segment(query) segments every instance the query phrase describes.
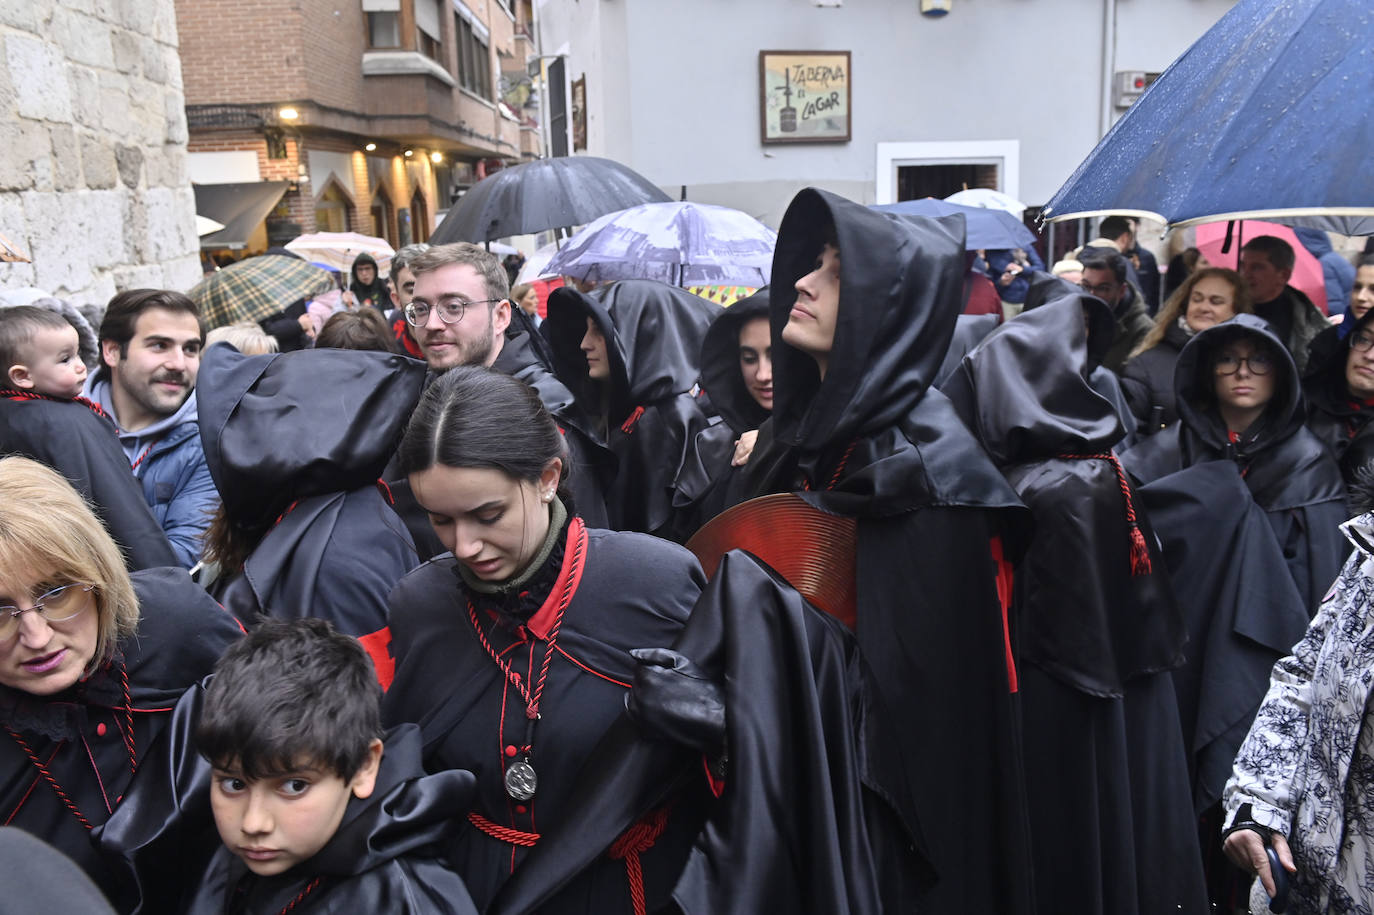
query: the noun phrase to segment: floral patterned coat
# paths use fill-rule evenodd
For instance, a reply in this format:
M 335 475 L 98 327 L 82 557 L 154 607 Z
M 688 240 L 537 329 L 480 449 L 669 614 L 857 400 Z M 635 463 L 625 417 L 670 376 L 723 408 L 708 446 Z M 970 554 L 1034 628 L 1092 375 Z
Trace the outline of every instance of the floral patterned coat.
M 1254 821 L 1287 836 L 1298 869 L 1291 879 L 1289 912 L 1301 915 L 1312 913 L 1374 913 L 1374 717 L 1369 704 L 1374 692 L 1374 511 L 1341 525 L 1355 549 L 1294 652 L 1276 663 L 1267 695 L 1240 750 L 1223 797 L 1228 827 L 1243 804 L 1250 803 Z M 1269 914 L 1268 898 L 1256 881 L 1250 911 Z

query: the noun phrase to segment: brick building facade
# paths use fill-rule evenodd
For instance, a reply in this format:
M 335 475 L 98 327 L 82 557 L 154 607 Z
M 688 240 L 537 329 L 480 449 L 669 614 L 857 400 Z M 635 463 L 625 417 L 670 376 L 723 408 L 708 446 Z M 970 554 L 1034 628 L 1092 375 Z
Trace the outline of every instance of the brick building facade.
M 192 180 L 199 183 L 289 182 L 262 226 L 233 246 L 252 253 L 302 232 L 347 230 L 385 237 L 394 245 L 426 239 L 457 193 L 493 169 L 537 155 L 539 145 L 522 113 L 503 102 L 503 86 L 518 79 L 532 54 L 531 0 L 241 0 L 232 3 L 204 0 L 175 0 L 185 92 Z

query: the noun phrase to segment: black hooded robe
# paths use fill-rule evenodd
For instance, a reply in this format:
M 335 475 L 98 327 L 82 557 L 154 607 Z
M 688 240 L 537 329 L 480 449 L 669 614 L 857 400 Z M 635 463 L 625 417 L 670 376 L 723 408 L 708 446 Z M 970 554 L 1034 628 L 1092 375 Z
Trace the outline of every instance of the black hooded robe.
M 175 900 L 186 878 L 181 860 L 162 860 L 161 873 L 169 885 L 141 888 L 117 856 L 98 851 L 91 832 L 76 816 L 77 811 L 94 827 L 101 827 L 115 810 L 156 820 L 171 829 L 185 824 L 192 834 L 179 847 L 198 868 L 193 849 L 211 847 L 188 839 L 212 837 L 207 798 L 202 810 L 183 810 L 169 791 L 135 792 L 140 779 L 131 770 L 130 749 L 124 738 L 130 736 L 134 759 L 140 763 L 161 753 L 161 745 L 176 726 L 171 713 L 183 693 L 209 674 L 224 649 L 243 634 L 238 624 L 178 567 L 136 571 L 131 575 L 142 613 L 136 634 L 120 643 L 115 657 L 66 693 L 41 698 L 0 686 L 0 715 L 9 735 L 0 736 L 0 807 L 4 822 L 39 836 L 75 860 L 120 911 L 135 911 L 141 901 L 147 912 L 165 911 L 152 898 L 166 892 Z M 21 748 L 22 739 L 76 806 L 70 809 Z M 127 676 L 129 706 L 126 712 L 123 677 Z
M 556 641 L 530 745 L 530 758 L 538 777 L 536 796 L 521 804 L 508 795 L 504 783 L 505 767 L 527 742 L 526 704 L 478 638 L 469 617 L 469 596 L 451 555 L 432 560 L 404 578 L 391 594 L 391 627 L 397 674 L 383 702 L 386 723 L 413 721 L 421 725 L 426 770 L 468 769 L 478 781 L 471 815 L 447 853 L 480 910 L 485 910 L 498 890 L 530 853 L 528 838 L 557 827 L 574 798 L 570 791 L 578 770 L 603 733 L 623 712 L 625 694 L 637 665 L 629 649 L 672 644 L 705 582 L 697 559 L 681 547 L 638 534 L 585 529 L 577 517 L 567 524 L 564 546 L 548 559 L 562 564 L 542 607 L 524 625 L 508 629 L 479 616 L 493 651 L 506 658 L 524 682 L 537 682 L 550 637 Z M 625 861 L 601 855 L 541 911 L 547 915 L 629 915 L 633 912 Z M 639 859 L 652 913 L 665 902 L 692 831 L 693 804 L 686 803 L 669 812 L 666 831 Z M 556 606 L 571 591 L 560 628 L 552 630 Z M 504 841 L 492 833 L 512 829 L 517 841 Z
M 903 726 L 889 736 L 901 747 L 916 812 L 930 850 L 937 881 L 919 901 L 922 911 L 1019 913 L 1032 911 L 1030 853 L 1009 637 L 999 584 L 1018 548 L 1003 537 L 1019 531 L 1026 514 L 1015 494 L 966 429 L 944 395 L 928 389 L 950 342 L 960 308 L 964 251 L 962 218 L 908 219 L 880 213 L 821 190 L 805 189 L 793 200 L 782 223 L 774 262 L 770 313 L 775 393 L 773 416 L 761 431 L 746 476 L 750 495 L 794 491 L 821 510 L 857 517 L 858 642 L 884 705 Z M 822 383 L 814 359 L 781 340 L 796 295 L 794 283 L 813 269 L 829 223 L 834 223 L 840 251 L 840 303 L 828 371 Z
M 1352 490 L 1358 485 L 1357 476 L 1362 466 L 1367 463 L 1374 452 L 1374 426 L 1369 425 L 1374 416 L 1374 400 L 1361 400 L 1351 395 L 1346 377 L 1347 364 L 1351 350 L 1351 343 L 1357 332 L 1364 331 L 1367 335 L 1374 326 L 1374 310 L 1370 310 L 1358 321 L 1353 330 L 1344 337 L 1336 335 L 1337 327 L 1331 328 L 1330 341 L 1326 347 L 1313 346 L 1310 351 L 1308 374 L 1303 383 L 1308 409 L 1307 428 L 1329 448 L 1338 461 L 1348 490 Z M 1352 494 L 1350 516 L 1358 514 L 1353 505 L 1355 499 Z
M 391 354 L 327 349 L 248 357 L 225 345 L 208 349 L 200 371 L 200 430 L 208 464 L 230 519 L 261 536 L 241 571 L 225 570 L 211 588 L 217 599 L 249 626 L 265 615 L 283 618 L 317 617 L 364 641 L 385 685 L 391 665 L 385 649 L 387 592 L 418 563 L 412 539 L 378 480 L 420 395 L 426 371 L 422 362 Z
M 344 915 L 348 913 L 386 913 L 390 915 L 478 915 L 461 878 L 444 863 L 441 844 L 458 829 L 473 794 L 473 775 L 457 769 L 426 776 L 421 765 L 420 736 L 415 725 L 402 725 L 388 732 L 373 794 L 366 799 L 350 798 L 340 825 L 325 847 L 287 872 L 273 877 L 256 877 L 238 857 L 222 846 L 215 854 L 185 915 L 277 915 L 287 907 L 297 915 Z
M 1346 519 L 1345 489 L 1338 465 L 1325 446 L 1304 426 L 1304 406 L 1297 368 L 1281 341 L 1262 319 L 1244 313 L 1197 333 L 1181 351 L 1175 371 L 1175 393 L 1180 422 L 1154 435 L 1122 455 L 1122 464 L 1137 484 L 1144 485 L 1200 462 L 1230 459 L 1236 463 L 1256 504 L 1266 512 L 1294 581 L 1311 616 L 1336 577 L 1345 554 L 1338 525 Z M 1211 355 L 1217 344 L 1237 333 L 1253 335 L 1267 342 L 1275 352 L 1275 395 L 1264 415 L 1235 443 L 1231 443 L 1216 411 Z
M 145 499 L 142 488 L 129 469 L 129 460 L 120 446 L 112 423 L 89 401 L 77 402 L 0 390 L 0 454 L 25 456 L 44 464 L 62 475 L 88 502 L 120 548 L 129 570 L 180 565 L 177 557 Z
M 735 443 L 743 433 L 759 429 L 771 413 L 755 400 L 744 383 L 740 362 L 739 333 L 749 320 L 768 317 L 768 292 L 766 287 L 728 307 L 710 325 L 703 341 L 700 359 L 702 388 L 720 418 L 695 435 L 675 485 L 675 506 L 682 518 L 681 529 L 687 538 L 728 506 L 730 488 L 743 469 L 732 466 Z
M 541 329 L 552 346 L 555 374 L 574 394 L 585 416 L 605 416 L 607 444 L 618 460 L 618 472 L 605 494 L 610 527 L 679 538 L 674 509 L 674 487 L 696 435 L 710 423 L 694 397 L 702 339 L 711 321 L 721 312 L 719 306 L 684 290 L 648 280 L 624 280 L 585 294 L 566 286 L 552 291 L 547 317 Z M 605 339 L 610 375 L 605 385 L 588 379 L 586 359 L 580 348 L 589 316 L 595 321 Z
M 1121 433 L 1116 410 L 1089 385 L 1085 310 L 1095 333 L 1112 322 L 1111 313 L 1101 301 L 1086 295 L 1059 298 L 1000 327 L 966 358 L 943 389 L 1033 514 L 1036 532 L 1015 574 L 1012 624 L 1019 652 L 1021 705 L 1038 911 L 1091 915 L 1150 915 L 1163 912 L 1206 913 L 1208 908 L 1192 806 L 1185 745 L 1169 671 L 1183 662 L 1184 625 L 1155 539 L 1137 503 L 1109 452 Z M 1134 526 L 1140 530 L 1139 546 L 1148 549 L 1148 567 L 1133 556 Z

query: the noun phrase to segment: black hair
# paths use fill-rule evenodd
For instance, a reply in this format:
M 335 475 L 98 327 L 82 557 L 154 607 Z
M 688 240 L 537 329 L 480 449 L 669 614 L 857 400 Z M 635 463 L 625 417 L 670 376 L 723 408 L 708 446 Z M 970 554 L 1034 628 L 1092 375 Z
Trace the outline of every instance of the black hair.
M 1356 263 L 1357 270 L 1362 267 L 1367 267 L 1374 266 L 1374 254 L 1366 254 L 1361 256 Z
M 1124 256 L 1114 250 L 1084 248 L 1080 253 L 1080 260 L 1084 269 L 1110 270 L 1113 274 L 1117 283 L 1124 284 L 1127 280 L 1127 262 Z
M 192 735 L 198 752 L 217 767 L 235 766 L 250 780 L 279 777 L 306 765 L 327 769 L 347 781 L 355 776 L 366 761 L 371 742 L 381 736 L 380 711 L 381 690 L 370 658 L 357 639 L 341 634 L 326 620 L 266 620 L 225 652 L 208 684 L 202 711 Z
M 1265 255 L 1272 266 L 1279 270 L 1291 271 L 1294 267 L 1296 262 L 1296 255 L 1291 245 L 1283 239 L 1269 235 L 1259 235 L 1245 242 L 1241 248 L 1241 252 L 1256 252 Z
M 0 386 L 6 385 L 8 369 L 24 362 L 22 349 L 30 343 L 38 330 L 75 328 L 68 320 L 55 312 L 38 306 L 26 305 L 0 308 Z
M 1099 237 L 1107 239 L 1115 240 L 1125 233 L 1133 233 L 1133 228 L 1127 217 L 1119 215 L 1111 215 L 1103 219 L 1099 227 Z
M 315 348 L 332 348 L 352 350 L 368 350 L 399 354 L 392 333 L 380 311 L 372 307 L 364 307 L 355 311 L 342 311 L 331 316 L 323 325 L 314 343 Z
M 407 475 L 436 466 L 498 469 L 517 481 L 535 482 L 552 459 L 561 457 L 563 464 L 559 495 L 568 500 L 563 485 L 569 471 L 568 453 L 560 431 L 533 388 L 517 378 L 479 366 L 458 366 L 447 371 L 427 389 L 412 414 L 397 454 L 401 471 Z
M 127 357 L 128 344 L 132 339 L 137 320 L 147 310 L 157 308 L 176 313 L 192 314 L 200 325 L 200 337 L 203 345 L 205 334 L 205 329 L 196 303 L 184 294 L 170 290 L 146 289 L 134 289 L 119 293 L 110 300 L 101 323 L 98 336 L 101 342 L 112 341 L 119 345 L 121 358 Z

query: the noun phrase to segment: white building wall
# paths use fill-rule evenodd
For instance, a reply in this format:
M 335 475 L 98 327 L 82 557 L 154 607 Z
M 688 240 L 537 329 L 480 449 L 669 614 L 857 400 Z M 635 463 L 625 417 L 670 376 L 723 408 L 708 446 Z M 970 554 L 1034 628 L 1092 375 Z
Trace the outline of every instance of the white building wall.
M 193 195 L 187 173 L 187 136 L 173 0 L 140 0 L 128 3 L 93 3 L 80 0 L 8 0 L 0 3 L 0 149 L 0 232 L 32 259 L 33 264 L 0 264 L 0 287 L 36 286 L 76 303 L 104 305 L 118 290 L 137 287 L 189 288 L 200 276 Z
M 1103 94 L 1112 75 L 1104 72 L 1104 21 L 1115 6 L 1114 69 L 1162 70 L 1233 5 L 1234 0 L 954 0 L 951 14 L 935 19 L 920 16 L 918 0 L 845 0 L 839 7 L 817 7 L 812 0 L 549 0 L 540 8 L 545 54 L 559 47 L 569 54 L 569 78 L 588 74 L 589 154 L 619 158 L 662 186 L 676 199 L 686 184 L 688 199 L 737 205 L 776 225 L 788 198 L 800 187 L 813 183 L 868 203 L 875 199 L 878 143 L 1018 141 L 1020 173 L 1012 177 L 1021 199 L 1035 206 L 1046 202 L 1101 136 Z M 759 139 L 758 51 L 763 50 L 849 50 L 852 55 L 852 140 L 845 144 L 763 145 Z

